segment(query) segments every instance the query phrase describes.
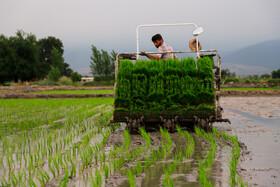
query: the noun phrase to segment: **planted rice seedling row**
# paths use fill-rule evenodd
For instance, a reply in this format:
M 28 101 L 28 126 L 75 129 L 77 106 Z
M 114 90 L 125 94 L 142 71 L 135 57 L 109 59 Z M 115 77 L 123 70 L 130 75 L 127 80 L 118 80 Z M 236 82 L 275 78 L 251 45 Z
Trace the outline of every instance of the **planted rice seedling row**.
M 70 99 L 54 100 L 45 101 L 47 100 L 37 100 L 37 104 L 33 106 L 33 105 L 29 103 L 29 100 L 0 100 L 1 106 L 6 111 L 13 110 L 17 110 L 18 113 L 21 113 L 21 116 L 15 117 L 14 115 L 7 119 L 0 115 L 0 120 L 6 125 L 1 127 L 0 128 L 0 138 L 7 135 L 15 134 L 24 130 L 29 130 L 46 124 L 49 125 L 54 124 L 54 122 L 61 119 L 66 120 L 71 120 L 75 115 L 81 116 L 85 110 L 90 110 L 96 106 L 103 104 L 103 102 L 107 100 L 112 102 L 112 99 L 94 100 L 98 102 L 89 102 L 85 99 L 81 99 L 79 103 L 75 100 Z M 27 107 L 22 109 L 22 111 L 10 107 L 9 103 L 19 103 L 19 105 L 27 105 Z M 34 115 L 30 115 L 30 110 L 33 110 Z M 33 103 L 35 101 L 30 101 Z M 67 110 L 64 108 L 67 107 Z M 15 105 L 11 105 L 15 107 Z M 4 102 L 7 101 L 7 103 Z M 55 110 L 52 109 L 55 108 Z
M 66 183 L 69 176 L 73 177 L 76 169 L 74 163 L 80 162 L 81 157 L 77 149 L 81 147 L 79 141 L 87 142 L 85 133 L 101 133 L 102 127 L 107 125 L 108 121 L 112 115 L 112 99 L 88 99 L 87 102 L 92 101 L 98 101 L 93 104 L 87 104 L 90 108 L 84 107 L 85 111 L 75 110 L 85 114 L 77 115 L 73 118 L 62 121 L 57 125 L 53 124 L 47 124 L 45 128 L 38 129 L 36 128 L 28 131 L 24 130 L 12 136 L 7 136 L 3 133 L 2 146 L 0 150 L 0 163 L 1 167 L 0 172 L 4 176 L 0 180 L 3 184 L 9 184 L 20 183 L 32 185 L 36 183 L 36 185 L 45 183 L 50 180 L 52 180 L 54 176 L 61 176 L 62 172 L 66 176 L 63 182 Z M 98 114 L 89 121 L 86 120 L 86 117 L 90 117 L 86 110 Z M 97 110 L 91 110 L 99 104 L 105 105 Z M 47 163 L 49 170 L 44 170 L 46 162 Z M 5 128 L 11 128 L 8 124 Z M 23 171 L 18 174 L 17 171 Z M 102 117 L 98 117 L 102 113 Z M 6 174 L 10 172 L 10 176 Z
M 239 146 L 238 137 L 236 136 L 230 135 L 224 132 L 220 131 L 219 131 L 215 128 L 213 128 L 213 133 L 219 138 L 221 138 L 228 142 L 232 144 L 231 158 L 229 158 L 229 162 L 228 164 L 230 175 L 229 184 L 232 186 L 248 186 L 248 183 L 244 182 L 241 177 L 237 174 L 236 169 L 236 168 L 238 164 L 238 159 L 240 155 L 240 150 Z
M 207 133 L 203 130 L 201 128 L 195 127 L 195 131 L 197 135 L 203 138 L 209 142 L 210 144 L 210 148 L 209 146 L 207 157 L 202 160 L 201 161 L 199 157 L 199 164 L 198 162 L 199 168 L 199 177 L 200 181 L 203 186 L 212 186 L 215 184 L 212 184 L 208 179 L 207 177 L 208 173 L 204 171 L 211 166 L 214 160 L 216 152 L 216 144 L 214 139 L 211 133 Z

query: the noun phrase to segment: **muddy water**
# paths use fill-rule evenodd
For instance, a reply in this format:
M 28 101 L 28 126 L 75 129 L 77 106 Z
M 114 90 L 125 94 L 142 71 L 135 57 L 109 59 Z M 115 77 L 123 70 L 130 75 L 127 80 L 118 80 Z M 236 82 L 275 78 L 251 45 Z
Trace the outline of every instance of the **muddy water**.
M 245 144 L 246 148 L 241 156 L 239 165 L 238 172 L 244 181 L 248 181 L 249 186 L 280 186 L 280 97 L 229 97 L 221 99 L 221 104 L 225 109 L 224 117 L 229 118 L 232 123 L 231 125 L 221 124 L 215 124 L 217 128 L 237 135 L 240 141 Z
M 171 177 L 173 180 L 175 186 L 201 186 L 199 181 L 198 170 L 198 158 L 203 159 L 206 157 L 209 144 L 207 141 L 200 138 L 193 133 L 190 134 L 193 135 L 195 142 L 195 146 L 194 151 L 192 155 L 189 159 L 184 158 L 182 164 L 180 165 L 174 170 L 173 169 Z M 175 154 L 182 150 L 186 149 L 186 139 L 178 135 L 178 133 L 170 134 L 173 142 L 173 146 L 172 150 L 168 153 L 164 159 L 161 159 L 149 167 L 150 168 L 138 177 L 137 176 L 135 181 L 138 186 L 163 186 L 163 180 L 165 176 L 165 171 L 171 163 L 172 165 L 174 161 Z M 230 151 L 231 147 L 224 143 L 218 141 L 217 144 L 216 158 L 212 166 L 207 169 L 208 177 L 209 181 L 216 186 L 228 186 L 228 167 L 227 165 Z M 129 186 L 128 179 L 125 174 L 127 169 L 134 164 L 130 164 L 132 165 L 125 166 L 122 171 L 118 173 L 113 175 L 108 179 L 106 181 L 107 186 L 117 186 L 124 187 Z M 159 133 L 149 132 L 150 135 L 155 145 L 161 143 Z M 134 144 L 133 140 L 136 140 L 133 137 L 138 135 L 132 135 L 132 144 Z M 142 161 L 142 166 L 146 165 L 144 158 Z M 137 140 L 139 143 L 139 138 Z
M 201 186 L 198 174 L 198 158 L 204 159 L 208 153 L 209 143 L 193 133 L 189 133 L 194 137 L 195 143 L 194 152 L 190 158 L 184 158 L 182 164 L 172 171 L 171 177 L 175 186 Z M 173 147 L 167 154 L 164 159 L 160 159 L 153 164 L 139 176 L 135 180 L 137 186 L 163 186 L 163 180 L 165 176 L 165 171 L 171 163 L 173 164 L 175 155 L 181 150 L 185 149 L 187 145 L 186 139 L 178 135 L 178 133 L 172 133 L 170 135 L 173 142 Z M 231 147 L 224 143 L 217 141 L 216 157 L 211 167 L 207 169 L 208 177 L 209 181 L 216 186 L 228 186 L 228 181 L 229 175 L 227 163 L 228 163 L 230 155 Z M 130 163 L 124 165 L 122 169 L 113 173 L 102 186 L 118 186 L 123 187 L 130 186 L 126 174 L 127 170 L 135 166 L 135 162 L 131 161 Z M 121 143 L 124 128 L 121 126 L 109 137 L 108 146 Z M 154 150 L 160 146 L 162 140 L 159 132 L 149 132 L 152 140 L 152 150 Z M 79 177 L 74 184 L 69 186 L 90 186 L 90 181 L 91 175 L 84 175 Z M 134 147 L 138 145 L 145 145 L 144 139 L 139 135 L 131 135 L 131 146 Z M 144 171 L 145 161 L 145 156 L 140 158 Z

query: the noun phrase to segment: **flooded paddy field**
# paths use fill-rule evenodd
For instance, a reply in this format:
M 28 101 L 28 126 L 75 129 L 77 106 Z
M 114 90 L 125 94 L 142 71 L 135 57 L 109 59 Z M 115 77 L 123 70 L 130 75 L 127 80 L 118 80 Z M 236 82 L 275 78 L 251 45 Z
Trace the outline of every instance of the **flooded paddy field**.
M 240 142 L 244 143 L 246 149 L 241 156 L 238 168 L 238 172 L 243 179 L 248 182 L 248 186 L 280 186 L 280 97 L 273 96 L 275 97 L 221 97 L 221 104 L 224 108 L 224 112 L 223 117 L 231 119 L 232 125 L 220 124 L 214 125 L 219 129 L 237 135 Z
M 233 124 L 213 124 L 215 128 L 212 133 L 206 133 L 200 129 L 185 129 L 177 128 L 177 132 L 169 133 L 163 129 L 157 131 L 141 129 L 140 134 L 129 134 L 125 128 L 125 124 L 108 125 L 113 109 L 113 98 L 72 99 L 58 99 L 38 100 L 1 100 L 0 160 L 0 186 L 126 186 L 224 186 L 248 184 L 250 186 L 279 186 L 280 172 L 280 142 L 279 120 L 280 106 L 280 97 L 222 97 L 221 104 L 224 108 L 224 118 L 229 118 Z

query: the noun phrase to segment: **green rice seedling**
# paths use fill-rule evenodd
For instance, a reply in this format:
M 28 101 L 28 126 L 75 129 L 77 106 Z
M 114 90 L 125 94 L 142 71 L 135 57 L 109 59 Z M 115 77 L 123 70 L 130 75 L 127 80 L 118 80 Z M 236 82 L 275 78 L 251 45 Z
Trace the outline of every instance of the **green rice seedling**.
M 190 158 L 190 157 L 194 150 L 194 146 L 190 146 L 192 145 L 188 146 L 187 146 L 185 150 L 185 156 L 186 158 Z
M 95 158 L 95 162 L 97 165 L 98 159 L 98 154 L 96 152 L 94 156 Z
M 138 149 L 136 148 L 134 152 L 135 158 L 138 158 L 140 155 L 140 149 Z
M 59 176 L 60 170 L 59 163 L 59 159 L 57 156 L 52 159 L 52 163 L 53 163 L 57 173 Z
M 176 129 L 179 135 L 182 136 L 182 131 L 179 125 L 176 125 Z
M 9 170 L 12 170 L 12 164 L 11 157 L 12 155 L 11 154 L 7 154 L 6 159 L 7 157 L 7 163 Z
M 31 176 L 33 171 L 35 168 L 32 162 L 30 162 L 28 167 L 29 175 L 30 176 Z
M 106 155 L 104 151 L 102 151 L 102 155 L 101 159 L 102 157 L 101 163 L 105 164 L 106 159 Z
M 48 160 L 48 167 L 51 172 L 54 178 L 56 175 L 55 168 L 53 163 L 52 162 L 53 158 L 51 157 L 49 157 Z
M 236 186 L 237 184 L 236 175 L 236 171 L 235 169 L 237 164 L 236 162 L 237 158 L 236 160 L 236 156 L 233 150 L 231 153 L 232 158 L 231 156 L 231 160 L 229 164 L 228 165 L 230 172 L 230 180 L 229 182 L 231 186 Z
M 231 140 L 233 143 L 234 144 L 236 157 L 239 158 L 240 154 L 240 150 L 239 146 L 238 137 L 236 136 L 234 137 L 232 137 Z
M 133 172 L 129 169 L 127 173 L 128 178 L 129 180 L 128 181 L 130 185 L 130 187 L 136 187 L 135 180 L 135 176 Z
M 165 177 L 163 181 L 163 185 L 166 187 L 174 187 L 174 183 L 172 178 L 171 178 L 169 173 L 165 173 Z
M 92 174 L 90 178 L 91 186 L 94 187 L 99 187 L 97 184 L 96 177 Z
M 228 165 L 230 174 L 229 184 L 233 186 L 238 184 L 238 185 L 242 186 L 246 185 L 238 175 L 236 171 L 236 168 L 238 164 L 238 158 L 240 154 L 240 150 L 237 136 L 232 136 L 221 131 L 219 131 L 215 128 L 213 128 L 213 133 L 218 137 L 222 137 L 223 139 L 228 141 L 232 143 L 233 144 L 233 148 L 231 153 L 231 157 L 230 161 Z M 247 185 L 248 187 L 248 184 Z
M 110 173 L 109 172 L 109 167 L 106 163 L 104 166 L 105 179 L 106 178 L 107 179 L 108 178 Z
M 183 154 L 181 148 L 178 154 L 178 165 L 180 166 L 183 161 Z
M 32 179 L 30 175 L 27 179 L 27 181 L 29 185 L 29 186 L 33 187 L 37 187 L 36 183 L 34 182 L 33 177 Z
M 171 164 L 170 163 L 167 167 L 167 169 L 165 171 L 165 177 L 163 181 L 163 185 L 166 187 L 172 186 L 173 187 L 174 187 L 174 183 L 171 177 L 170 176 L 172 172 L 173 169 Z
M 72 163 L 71 167 L 70 176 L 68 177 L 72 178 L 76 176 L 76 168 L 75 163 Z
M 67 168 L 65 166 L 65 175 L 63 181 L 62 180 L 60 186 L 66 187 L 67 185 L 68 180 L 69 176 L 69 173 Z
M 161 151 L 161 158 L 164 158 L 165 155 L 167 151 L 166 152 L 166 147 L 167 146 L 163 145 Z
M 4 167 L 4 160 L 3 162 L 4 158 L 4 155 L 0 154 L 0 164 L 3 169 Z
M 82 167 L 80 169 L 80 173 L 86 168 L 86 164 L 87 160 L 86 162 L 86 157 L 82 155 L 81 154 L 82 163 Z
M 9 186 L 10 185 L 7 180 L 6 180 L 4 176 L 2 176 L 1 185 L 2 186 Z
M 177 167 L 178 161 L 178 157 L 179 156 L 175 155 L 173 162 L 172 170 L 175 170 Z
M 36 177 L 39 181 L 42 187 L 43 186 L 44 186 L 46 182 L 48 182 L 50 178 L 50 177 L 47 172 L 46 173 L 43 169 L 39 169 L 38 172 L 39 176 Z
M 142 135 L 145 140 L 147 144 L 147 147 L 150 148 L 151 144 L 151 140 L 150 135 L 148 135 L 143 127 L 142 127 L 138 130 L 140 130 L 140 134 Z
M 119 160 L 115 159 L 113 161 L 113 167 L 114 171 L 117 169 L 118 165 L 118 161 Z
M 131 155 L 129 151 L 127 151 L 126 154 L 126 159 L 127 163 L 129 163 L 131 159 L 132 156 Z
M 149 157 L 147 156 L 146 155 L 145 162 L 145 168 L 146 170 L 149 169 L 150 163 Z
M 143 169 L 140 161 L 138 161 L 136 162 L 136 166 L 137 176 L 139 176 L 141 174 Z
M 125 150 L 129 150 L 128 149 L 130 145 L 130 136 L 128 131 L 126 130 L 124 130 L 124 138 L 125 136 L 124 142 Z
M 142 146 L 141 145 L 140 150 L 141 153 L 146 152 L 147 148 L 147 147 Z
M 96 168 L 96 173 L 95 171 L 96 177 L 96 182 L 97 186 L 101 186 L 102 182 L 102 178 L 100 170 Z
M 23 177 L 24 179 L 24 174 L 26 174 L 25 171 L 18 170 L 18 179 L 19 183 L 22 183 Z
M 10 180 L 14 187 L 15 186 L 19 183 L 17 182 L 19 182 L 17 178 L 13 172 L 11 171 L 9 171 L 9 182 Z
M 199 176 L 200 182 L 203 186 L 206 185 L 207 181 L 206 175 L 205 172 L 205 167 L 202 161 L 200 160 L 198 160 L 199 170 Z
M 152 151 L 151 156 L 151 164 L 155 162 L 156 162 L 157 158 L 156 152 L 154 151 Z
M 204 162 L 199 159 L 199 173 L 200 183 L 204 186 L 212 186 L 211 182 L 207 180 L 207 174 L 205 173 L 205 169 L 211 166 L 214 160 L 215 156 L 216 146 L 215 141 L 211 134 L 209 134 L 205 133 L 205 131 L 197 127 L 195 127 L 195 132 L 201 137 L 209 141 L 210 143 L 210 147 L 208 151 L 207 157 L 204 161 Z

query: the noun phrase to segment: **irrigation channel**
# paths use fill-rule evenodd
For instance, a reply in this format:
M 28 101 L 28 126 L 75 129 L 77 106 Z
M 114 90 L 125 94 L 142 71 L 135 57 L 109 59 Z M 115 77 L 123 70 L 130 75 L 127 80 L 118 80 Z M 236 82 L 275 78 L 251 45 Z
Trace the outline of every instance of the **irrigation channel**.
M 236 172 L 240 150 L 237 137 L 215 129 L 211 134 L 197 128 L 191 131 L 177 127 L 177 133 L 170 133 L 162 128 L 157 132 L 151 132 L 143 129 L 137 134 L 130 135 L 123 124 L 107 125 L 113 113 L 113 98 L 82 99 L 10 99 L 0 100 L 0 186 L 7 186 L 221 186 L 236 185 L 241 186 L 245 183 Z

